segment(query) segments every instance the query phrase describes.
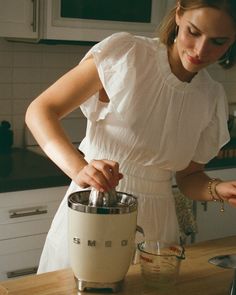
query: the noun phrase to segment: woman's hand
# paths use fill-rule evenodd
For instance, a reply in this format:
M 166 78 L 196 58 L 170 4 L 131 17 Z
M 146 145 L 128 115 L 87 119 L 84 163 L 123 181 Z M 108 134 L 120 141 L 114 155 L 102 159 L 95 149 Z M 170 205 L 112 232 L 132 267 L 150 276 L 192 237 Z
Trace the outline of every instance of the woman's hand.
M 231 205 L 236 207 L 236 181 L 228 181 L 226 182 L 221 182 L 217 184 L 215 188 L 217 193 L 219 196 L 221 198 L 226 201 Z
M 104 191 L 108 191 L 115 188 L 123 177 L 123 176 L 119 171 L 119 165 L 117 162 L 109 160 L 92 160 L 91 162 L 84 166 L 82 170 L 81 169 L 74 180 L 80 187 L 85 188 L 90 186 L 93 187 L 99 191 L 104 192 Z

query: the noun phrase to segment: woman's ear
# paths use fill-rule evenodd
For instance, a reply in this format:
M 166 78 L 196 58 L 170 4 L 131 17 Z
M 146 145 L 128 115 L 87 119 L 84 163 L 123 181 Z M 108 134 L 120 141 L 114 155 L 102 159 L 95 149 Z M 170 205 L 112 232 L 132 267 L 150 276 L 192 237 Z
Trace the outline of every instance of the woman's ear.
M 178 1 L 177 3 L 175 16 L 175 20 L 178 27 L 179 26 L 180 18 L 181 17 L 180 14 L 180 6 Z

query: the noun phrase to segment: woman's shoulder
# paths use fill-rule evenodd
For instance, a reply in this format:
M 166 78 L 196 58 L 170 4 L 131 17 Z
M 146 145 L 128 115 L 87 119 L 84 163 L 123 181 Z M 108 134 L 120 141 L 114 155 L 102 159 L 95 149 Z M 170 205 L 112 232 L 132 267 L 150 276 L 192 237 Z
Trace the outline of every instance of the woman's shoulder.
M 144 47 L 155 47 L 156 49 L 156 43 L 158 42 L 158 38 L 151 38 L 146 36 L 138 35 L 133 34 L 128 32 L 118 32 L 109 36 L 100 42 L 101 46 L 104 44 L 109 44 L 113 46 L 115 45 L 119 47 L 127 46 L 127 45 L 131 46 L 132 45 Z
M 209 71 L 210 70 L 204 69 L 202 72 L 202 80 L 206 83 L 203 83 L 207 86 L 209 91 L 217 95 L 217 96 L 224 95 L 225 93 L 224 87 L 223 87 L 222 83 L 218 81 L 214 78 L 211 75 Z
M 135 42 L 134 41 L 134 35 L 128 32 L 118 32 L 108 36 L 102 40 L 97 44 L 98 48 L 99 46 L 110 45 L 117 45 L 121 46 L 127 43 Z
M 106 41 L 113 42 L 113 41 L 117 42 L 124 41 L 132 41 L 134 37 L 134 35 L 128 32 L 122 31 L 124 32 L 118 32 L 111 35 L 107 37 L 102 41 L 100 42 Z
M 159 38 L 153 38 L 143 35 L 137 35 L 129 32 L 123 31 L 119 32 L 117 32 L 105 38 L 105 39 L 116 40 L 124 39 L 127 40 L 140 40 L 141 42 L 144 41 L 159 40 Z
M 143 36 L 135 35 L 128 32 L 119 32 L 111 35 L 95 45 L 91 50 L 94 55 L 100 60 L 104 60 L 109 63 L 122 63 L 126 62 L 130 64 L 134 63 L 137 64 L 150 63 L 151 61 L 150 56 L 153 56 L 153 52 L 157 47 L 155 46 L 156 40 Z

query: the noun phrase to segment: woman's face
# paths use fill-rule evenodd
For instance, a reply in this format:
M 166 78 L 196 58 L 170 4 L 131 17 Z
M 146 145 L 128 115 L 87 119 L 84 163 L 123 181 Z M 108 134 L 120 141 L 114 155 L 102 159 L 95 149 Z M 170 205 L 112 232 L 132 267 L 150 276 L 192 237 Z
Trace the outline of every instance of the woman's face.
M 225 12 L 220 10 L 208 7 L 190 10 L 189 10 L 180 15 L 178 8 L 176 14 L 176 22 L 179 27 L 178 36 L 174 45 L 175 58 L 179 59 L 184 69 L 189 72 L 194 73 L 198 72 L 202 68 L 214 63 L 224 55 L 224 54 L 235 41 L 236 37 L 236 25 L 232 18 Z

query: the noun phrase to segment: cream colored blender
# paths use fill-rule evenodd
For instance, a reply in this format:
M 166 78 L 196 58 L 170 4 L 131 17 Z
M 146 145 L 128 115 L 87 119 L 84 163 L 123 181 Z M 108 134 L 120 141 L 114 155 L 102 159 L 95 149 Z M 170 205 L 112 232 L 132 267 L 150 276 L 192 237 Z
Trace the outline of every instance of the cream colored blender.
M 78 283 L 78 291 L 85 291 L 95 289 L 107 288 L 114 292 L 120 291 L 122 283 L 133 258 L 135 249 L 135 239 L 137 216 L 137 199 L 132 195 L 120 192 L 102 194 L 87 190 L 72 193 L 68 198 L 69 216 L 69 251 L 71 266 Z

